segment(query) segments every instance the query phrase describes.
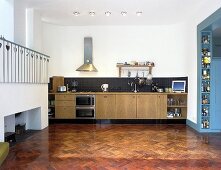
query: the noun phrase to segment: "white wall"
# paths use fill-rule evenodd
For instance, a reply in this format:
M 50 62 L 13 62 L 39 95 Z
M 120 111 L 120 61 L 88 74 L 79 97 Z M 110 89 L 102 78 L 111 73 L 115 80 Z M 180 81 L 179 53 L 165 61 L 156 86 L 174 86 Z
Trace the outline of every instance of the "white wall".
M 29 121 L 28 127 L 34 129 L 42 129 L 48 126 L 48 110 L 47 112 L 48 101 L 47 96 L 48 92 L 48 88 L 47 84 L 39 84 L 7 83 L 0 83 L 0 141 L 4 141 L 4 117 L 13 114 L 25 111 L 31 112 L 27 110 L 34 109 L 35 114 L 31 113 L 28 117 L 28 120 L 31 120 L 31 124 Z M 0 3 L 0 12 L 1 10 L 0 17 L 0 35 L 4 35 L 5 38 L 9 40 L 14 41 L 14 37 L 16 37 L 16 42 L 20 42 L 23 46 L 26 42 L 26 37 L 24 29 L 27 25 L 22 25 L 27 22 L 24 13 L 25 7 L 18 3 L 14 3 L 19 5 L 19 7 L 14 7 L 13 1 L 1 0 Z M 40 22 L 40 21 L 34 21 L 36 28 Z M 8 116 L 5 122 L 12 122 Z M 38 43 L 33 43 L 34 45 L 36 44 L 36 49 L 40 48 L 39 47 Z M 14 9 L 15 10 L 15 14 L 19 14 L 14 19 Z M 39 19 L 39 17 L 35 17 L 35 20 Z M 14 36 L 14 28 L 16 35 Z M 13 26 L 15 22 L 15 27 Z
M 86 76 L 109 77 L 118 76 L 118 71 L 116 67 L 116 62 L 145 61 L 154 61 L 156 66 L 153 70 L 154 76 L 186 76 L 187 74 L 185 62 L 186 62 L 186 54 L 184 37 L 183 24 L 163 26 L 72 26 L 62 26 L 52 25 L 44 23 L 43 26 L 43 52 L 51 56 L 51 63 L 49 68 L 50 76 L 59 75 L 72 77 L 75 76 Z M 79 66 L 83 64 L 84 49 L 84 37 L 91 36 L 93 39 L 93 62 L 99 72 L 95 73 L 84 73 L 75 71 Z
M 26 9 L 25 5 L 23 1 L 17 1 L 15 0 L 14 3 L 14 42 L 15 42 L 21 45 L 25 46 L 26 44 L 26 22 L 25 18 L 26 16 Z
M 4 38 L 5 38 L 12 41 L 14 40 L 14 22 L 13 18 L 14 12 L 13 10 L 14 2 L 13 0 L 0 0 L 0 31 L 0 35 L 4 36 Z
M 26 45 L 27 47 L 35 50 L 36 51 L 42 52 L 42 27 L 41 14 L 37 11 L 33 9 L 27 9 L 26 12 L 27 16 L 26 17 L 27 24 L 26 28 L 27 32 L 26 37 Z

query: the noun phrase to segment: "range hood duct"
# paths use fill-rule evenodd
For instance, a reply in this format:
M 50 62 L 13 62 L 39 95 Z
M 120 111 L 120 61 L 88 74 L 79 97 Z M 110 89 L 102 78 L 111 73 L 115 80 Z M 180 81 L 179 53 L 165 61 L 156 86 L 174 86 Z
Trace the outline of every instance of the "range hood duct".
M 93 64 L 92 63 L 92 48 L 93 50 L 92 46 L 93 48 L 92 43 L 92 37 L 85 37 L 84 40 L 84 64 L 77 69 L 76 71 L 94 72 L 97 72 L 97 70 Z

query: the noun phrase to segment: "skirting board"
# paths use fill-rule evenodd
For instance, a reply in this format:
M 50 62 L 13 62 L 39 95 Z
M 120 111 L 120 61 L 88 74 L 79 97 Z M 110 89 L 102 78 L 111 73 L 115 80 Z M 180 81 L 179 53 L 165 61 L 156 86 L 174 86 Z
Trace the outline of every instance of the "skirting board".
M 68 123 L 85 124 L 186 124 L 186 119 L 49 119 L 49 124 L 58 123 Z

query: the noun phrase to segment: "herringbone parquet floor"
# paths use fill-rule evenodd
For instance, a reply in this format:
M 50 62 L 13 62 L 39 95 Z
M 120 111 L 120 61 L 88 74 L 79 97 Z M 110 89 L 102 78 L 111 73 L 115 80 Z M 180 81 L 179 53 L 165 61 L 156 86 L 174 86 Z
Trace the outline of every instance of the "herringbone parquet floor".
M 90 125 L 54 124 L 35 134 L 26 140 L 10 148 L 10 153 L 0 169 L 2 170 L 11 169 L 31 170 L 32 169 L 67 170 L 71 169 L 82 170 L 106 170 L 110 169 L 113 170 L 118 169 L 123 170 L 152 169 L 187 170 L 192 169 L 196 170 L 211 169 L 221 169 L 221 133 L 211 134 L 200 134 L 194 131 L 190 128 L 183 125 L 114 125 L 96 124 Z

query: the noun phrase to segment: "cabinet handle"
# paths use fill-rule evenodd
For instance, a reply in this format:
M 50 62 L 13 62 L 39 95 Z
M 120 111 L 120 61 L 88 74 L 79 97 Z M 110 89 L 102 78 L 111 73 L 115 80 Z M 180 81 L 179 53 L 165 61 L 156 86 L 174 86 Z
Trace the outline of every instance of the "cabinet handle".
M 104 96 L 104 98 L 107 98 L 107 96 Z

